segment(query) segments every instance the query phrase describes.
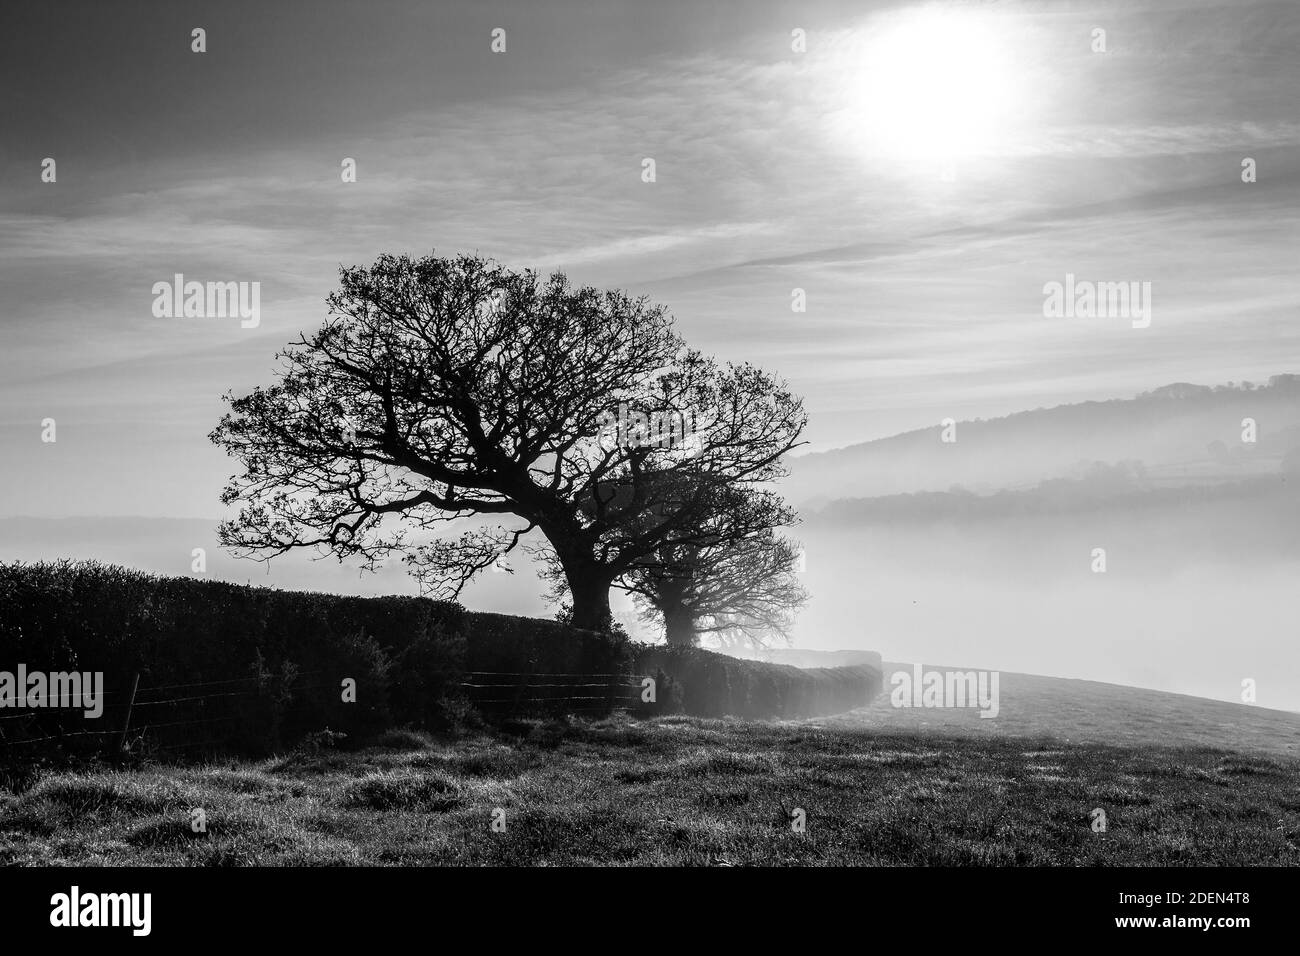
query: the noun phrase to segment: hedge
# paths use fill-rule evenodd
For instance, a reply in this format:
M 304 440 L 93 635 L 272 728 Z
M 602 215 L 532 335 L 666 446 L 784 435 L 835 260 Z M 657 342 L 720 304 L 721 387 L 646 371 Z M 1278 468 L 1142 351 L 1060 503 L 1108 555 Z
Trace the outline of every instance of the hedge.
M 600 633 L 573 628 L 554 621 L 484 612 L 470 613 L 471 625 L 465 665 L 470 673 L 468 700 L 482 713 L 573 712 L 594 716 L 608 713 L 619 699 L 630 704 L 633 691 L 631 642 Z
M 636 655 L 637 672 L 657 677 L 665 693 L 656 692 L 660 709 L 707 717 L 731 715 L 748 718 L 788 718 L 822 716 L 845 712 L 869 704 L 883 689 L 882 671 L 869 665 L 803 669 L 790 666 L 736 658 L 699 648 L 640 645 Z
M 54 750 L 95 749 L 114 742 L 125 720 L 133 679 L 140 677 L 127 739 L 164 749 L 206 746 L 255 754 L 278 749 L 323 729 L 363 737 L 396 724 L 438 728 L 470 704 L 482 712 L 574 711 L 605 714 L 620 697 L 640 713 L 682 712 L 704 716 L 803 717 L 843 712 L 868 703 L 883 686 L 879 669 L 866 666 L 806 669 L 738 659 L 700 649 L 642 645 L 546 620 L 467 611 L 456 603 L 401 596 L 369 598 L 271 589 L 181 577 L 162 577 L 96 562 L 0 563 L 0 670 L 103 672 L 107 700 L 102 718 L 91 720 L 71 708 L 43 710 L 21 717 L 0 707 L 0 762 L 24 759 Z M 643 708 L 634 672 L 660 678 L 658 702 Z M 356 681 L 356 702 L 343 702 L 343 678 Z
M 155 745 L 180 747 L 217 738 L 234 750 L 257 752 L 278 749 L 317 729 L 362 736 L 399 723 L 436 728 L 464 704 L 466 677 L 471 670 L 510 673 L 627 673 L 632 659 L 625 642 L 543 620 L 468 612 L 456 603 L 400 596 L 370 598 L 279 590 L 180 577 L 161 577 L 97 562 L 66 562 L 0 565 L 0 672 L 24 663 L 29 670 L 103 672 L 107 703 L 102 719 L 86 720 L 79 710 L 51 709 L 17 720 L 0 708 L 0 751 L 29 753 L 42 748 L 20 740 L 77 733 L 84 736 L 54 741 L 71 745 L 111 739 L 125 718 L 133 679 L 138 673 L 140 691 L 129 722 L 133 729 L 151 728 L 148 737 Z M 342 679 L 356 680 L 356 703 L 343 702 Z

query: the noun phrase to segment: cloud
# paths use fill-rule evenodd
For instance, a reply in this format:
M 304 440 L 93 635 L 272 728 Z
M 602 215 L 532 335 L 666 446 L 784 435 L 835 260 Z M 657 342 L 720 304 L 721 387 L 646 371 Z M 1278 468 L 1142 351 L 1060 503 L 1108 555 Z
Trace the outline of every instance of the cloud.
M 593 77 L 552 62 L 537 89 L 487 61 L 475 95 L 386 98 L 376 86 L 368 118 L 283 137 L 228 135 L 219 151 L 129 150 L 130 158 L 89 184 L 70 174 L 55 187 L 16 178 L 2 188 L 7 211 L 0 220 L 0 308 L 7 332 L 0 371 L 26 415 L 58 402 L 133 409 L 107 428 L 141 428 L 181 395 L 193 446 L 202 446 L 215 406 L 197 397 L 268 377 L 274 349 L 320 322 L 340 264 L 367 263 L 381 252 L 478 251 L 514 265 L 566 269 L 576 281 L 652 293 L 676 314 L 689 340 L 728 359 L 752 359 L 783 373 L 807 396 L 817 440 L 841 443 L 865 436 L 826 411 L 949 402 L 962 388 L 993 403 L 1046 388 L 1035 405 L 1090 386 L 1136 391 L 1215 363 L 1276 372 L 1295 301 L 1277 285 L 1290 269 L 1297 164 L 1286 156 L 1300 132 L 1284 108 L 1296 61 L 1277 55 L 1276 9 L 1264 3 L 1188 16 L 1186 4 L 1143 8 L 1095 4 L 1066 14 L 1028 3 L 997 15 L 1019 60 L 1024 110 L 993 149 L 958 166 L 954 183 L 940 182 L 934 162 L 883 160 L 856 138 L 830 135 L 851 88 L 856 42 L 877 20 L 842 21 L 828 10 L 811 9 L 809 53 L 791 55 L 785 28 L 757 22 L 685 51 L 648 49 Z M 1042 283 L 1069 270 L 1101 277 L 1150 277 L 1158 282 L 1157 317 L 1147 341 L 1082 327 L 1047 328 L 1036 314 Z M 153 319 L 150 287 L 179 271 L 192 278 L 262 281 L 262 327 Z M 1087 52 L 1085 27 L 1105 15 L 1119 56 L 1106 62 Z M 1261 182 L 1241 185 L 1237 165 L 1246 151 L 1260 153 Z M 187 445 L 156 467 L 187 487 Z M 1215 90 L 1195 116 L 1184 109 L 1187 85 Z M 1172 30 L 1191 55 L 1172 55 L 1148 41 Z M 340 182 L 343 157 L 357 159 L 358 182 Z M 789 311 L 794 287 L 807 291 L 808 313 Z M 644 157 L 656 159 L 657 182 L 640 181 Z

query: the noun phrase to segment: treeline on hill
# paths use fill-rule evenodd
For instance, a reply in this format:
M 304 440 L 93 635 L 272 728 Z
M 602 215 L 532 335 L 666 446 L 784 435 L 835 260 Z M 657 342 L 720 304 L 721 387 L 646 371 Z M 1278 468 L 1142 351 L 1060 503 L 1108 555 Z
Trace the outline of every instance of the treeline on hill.
M 862 498 L 843 498 L 810 512 L 806 522 L 813 525 L 842 527 L 847 524 L 867 523 L 880 525 L 961 520 L 996 521 L 1025 516 L 1043 516 L 1129 509 L 1185 509 L 1206 505 L 1261 501 L 1275 502 L 1279 508 L 1293 507 L 1298 494 L 1296 482 L 1287 480 L 1287 474 L 1250 477 L 1221 484 L 1150 488 L 1134 470 L 1134 463 L 1124 462 L 1111 465 L 1098 462 L 1088 477 L 1081 479 L 1051 479 L 1040 482 L 1035 488 L 981 494 L 959 487 L 946 492 L 921 492 Z M 1286 467 L 1300 473 L 1300 454 Z
M 0 564 L 0 671 L 104 673 L 103 715 L 89 720 L 76 708 L 0 709 L 0 760 L 53 751 L 107 749 L 127 727 L 126 741 L 148 748 L 180 750 L 205 746 L 245 753 L 272 752 L 325 729 L 359 738 L 399 724 L 438 729 L 472 710 L 486 713 L 570 710 L 606 714 L 618 702 L 643 712 L 762 717 L 826 714 L 863 705 L 880 687 L 853 667 L 811 671 L 734 659 L 699 649 L 667 650 L 539 619 L 467 611 L 457 603 L 399 596 L 369 598 L 273 589 L 149 574 L 92 562 Z M 655 704 L 641 702 L 640 674 L 659 678 Z M 343 680 L 355 680 L 355 701 L 344 701 Z

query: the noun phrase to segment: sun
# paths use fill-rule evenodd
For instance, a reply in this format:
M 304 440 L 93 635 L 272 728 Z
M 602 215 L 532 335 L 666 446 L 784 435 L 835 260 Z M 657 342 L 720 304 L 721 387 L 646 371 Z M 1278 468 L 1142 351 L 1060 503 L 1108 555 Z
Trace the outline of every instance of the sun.
M 909 11 L 865 30 L 846 65 L 845 108 L 840 118 L 846 132 L 866 151 L 886 158 L 955 161 L 981 155 L 995 148 L 1017 109 L 1017 86 L 1008 41 L 996 21 L 978 11 L 939 7 Z

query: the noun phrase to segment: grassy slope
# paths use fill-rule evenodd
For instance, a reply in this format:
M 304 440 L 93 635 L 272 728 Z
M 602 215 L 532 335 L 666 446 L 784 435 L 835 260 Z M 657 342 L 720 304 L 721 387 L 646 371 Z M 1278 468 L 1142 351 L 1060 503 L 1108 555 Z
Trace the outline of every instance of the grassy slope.
M 872 706 L 854 715 L 866 726 L 902 730 L 920 730 L 998 738 L 1048 735 L 1066 742 L 1085 742 L 1139 747 L 1154 743 L 1169 746 L 1199 746 L 1300 758 L 1300 714 L 1106 683 L 1003 672 L 999 680 L 1000 712 L 996 719 L 981 719 L 976 710 L 908 708 L 893 709 L 889 701 L 890 675 L 899 670 L 912 671 L 912 664 L 887 662 L 883 666 L 885 691 Z M 962 670 L 970 669 L 926 664 L 925 669 Z
M 779 724 L 669 717 L 643 723 L 620 717 L 594 723 L 524 722 L 509 731 L 440 740 L 398 732 L 364 751 L 299 754 L 258 762 L 48 776 L 20 794 L 0 793 L 0 862 L 50 864 L 578 864 L 1300 864 L 1300 760 L 1278 752 L 1292 745 L 1300 717 L 1104 685 L 1004 675 L 1002 720 L 875 707 L 839 718 Z M 193 835 L 188 810 L 199 805 L 208 813 L 208 835 Z M 793 833 L 787 815 L 795 806 L 807 811 L 807 833 Z M 1089 814 L 1097 806 L 1107 813 L 1108 832 L 1093 833 Z M 506 809 L 506 833 L 492 833 L 489 825 L 494 807 Z M 1244 732 L 1257 747 L 1217 748 Z

